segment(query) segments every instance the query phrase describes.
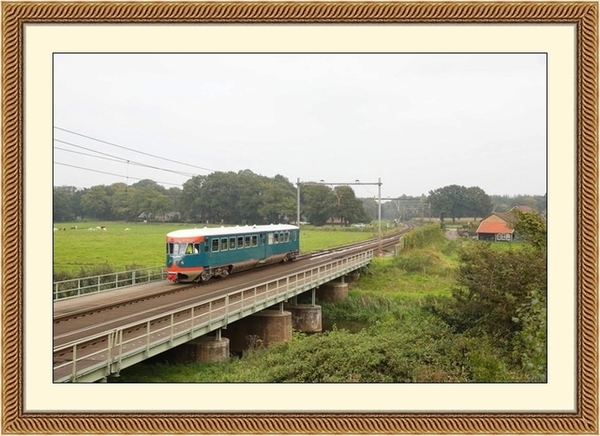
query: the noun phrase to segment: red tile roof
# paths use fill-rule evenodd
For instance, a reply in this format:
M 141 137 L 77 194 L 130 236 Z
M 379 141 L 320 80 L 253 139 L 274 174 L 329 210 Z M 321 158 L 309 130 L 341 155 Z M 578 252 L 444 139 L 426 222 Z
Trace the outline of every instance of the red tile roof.
M 492 234 L 505 233 L 503 234 L 509 233 L 513 234 L 514 229 L 509 228 L 505 222 L 488 222 L 484 221 L 480 223 L 476 233 L 487 233 Z

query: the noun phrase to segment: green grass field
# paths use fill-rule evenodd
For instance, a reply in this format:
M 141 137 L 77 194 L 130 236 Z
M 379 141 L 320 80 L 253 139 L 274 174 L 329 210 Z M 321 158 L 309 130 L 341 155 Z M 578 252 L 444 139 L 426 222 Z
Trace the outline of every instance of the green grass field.
M 84 222 L 80 223 L 61 223 L 54 226 L 67 229 L 54 232 L 54 273 L 76 274 L 82 270 L 92 270 L 102 267 L 116 271 L 128 270 L 132 268 L 152 267 L 165 264 L 165 239 L 168 232 L 175 230 L 195 227 L 192 225 L 164 223 Z M 353 232 L 301 229 L 300 250 L 305 253 L 369 239 L 373 236 L 370 232 Z M 106 231 L 96 229 L 97 226 L 106 226 Z M 78 226 L 78 230 L 69 230 L 74 225 Z M 88 231 L 89 227 L 96 230 Z

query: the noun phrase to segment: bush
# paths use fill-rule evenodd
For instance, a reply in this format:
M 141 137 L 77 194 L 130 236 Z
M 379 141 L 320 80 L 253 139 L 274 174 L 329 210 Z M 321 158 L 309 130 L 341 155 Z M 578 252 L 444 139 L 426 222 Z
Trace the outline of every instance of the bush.
M 414 250 L 401 255 L 395 258 L 395 266 L 400 268 L 409 273 L 421 273 L 426 275 L 428 270 L 434 267 L 439 267 L 442 263 L 439 255 L 432 251 L 418 250 Z

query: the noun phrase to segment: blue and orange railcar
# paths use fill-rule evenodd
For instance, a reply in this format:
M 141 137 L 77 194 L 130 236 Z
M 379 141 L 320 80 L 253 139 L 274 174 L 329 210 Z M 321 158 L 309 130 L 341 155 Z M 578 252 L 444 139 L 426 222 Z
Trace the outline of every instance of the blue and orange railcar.
M 235 272 L 246 270 L 273 263 L 293 260 L 298 256 L 300 235 L 298 226 L 280 224 L 275 225 L 245 226 L 176 230 L 167 234 L 166 243 L 166 263 L 168 274 L 168 279 L 174 282 L 202 282 L 214 277 L 224 277 Z

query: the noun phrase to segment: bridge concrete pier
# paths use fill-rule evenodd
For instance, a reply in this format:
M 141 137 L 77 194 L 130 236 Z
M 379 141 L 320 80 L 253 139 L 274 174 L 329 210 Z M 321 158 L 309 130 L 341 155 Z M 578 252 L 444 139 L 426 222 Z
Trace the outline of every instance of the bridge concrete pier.
M 320 286 L 317 293 L 319 300 L 326 302 L 334 303 L 343 301 L 347 298 L 348 292 L 348 284 L 342 279 L 341 281 L 335 280 L 324 284 Z
M 227 334 L 230 339 L 230 344 L 231 350 L 239 352 L 252 348 L 267 347 L 275 343 L 289 341 L 292 337 L 292 314 L 288 311 L 267 309 L 251 315 L 227 326 Z
M 317 333 L 322 331 L 322 308 L 319 306 L 308 304 L 296 304 L 290 305 L 286 305 L 285 309 L 291 312 L 292 318 L 292 328 L 295 330 L 307 333 Z
M 345 278 L 348 283 L 352 283 L 358 281 L 360 277 L 360 272 L 361 271 L 357 270 L 347 274 Z
M 217 334 L 217 336 L 210 336 L 206 335 L 183 344 L 168 352 L 175 361 L 182 362 L 205 362 L 203 363 L 225 361 L 229 358 L 230 352 L 230 340 Z

